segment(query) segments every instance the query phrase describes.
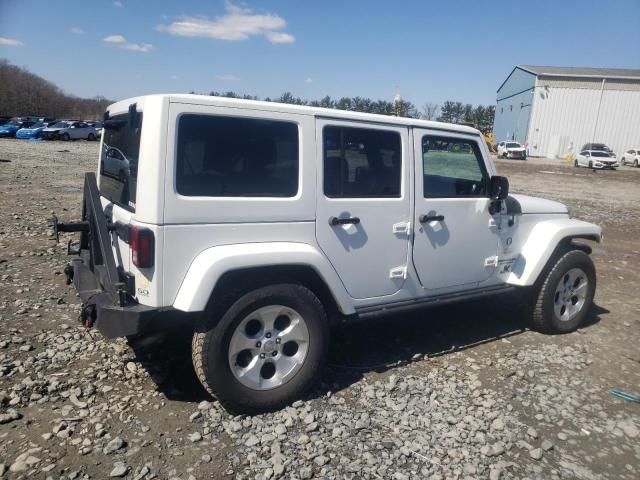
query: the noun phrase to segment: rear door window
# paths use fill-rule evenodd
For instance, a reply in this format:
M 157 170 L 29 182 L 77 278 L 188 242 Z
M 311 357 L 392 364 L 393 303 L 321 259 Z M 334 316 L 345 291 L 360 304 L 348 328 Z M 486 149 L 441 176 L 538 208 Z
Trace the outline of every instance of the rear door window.
M 139 157 L 141 128 L 143 115 L 139 112 L 139 121 L 135 122 L 137 126 L 129 123 L 127 114 L 112 116 L 109 121 L 104 122 L 103 141 L 100 164 L 100 190 L 102 195 L 112 202 L 130 211 L 135 211 L 138 163 Z
M 176 189 L 179 194 L 187 196 L 224 197 L 293 197 L 298 193 L 299 149 L 299 137 L 297 124 L 289 122 L 226 116 L 217 116 L 198 114 L 184 114 L 179 118 L 178 127 Z
M 325 126 L 323 130 L 324 194 L 330 198 L 399 198 L 401 194 L 401 139 L 398 132 L 372 129 L 332 126 Z

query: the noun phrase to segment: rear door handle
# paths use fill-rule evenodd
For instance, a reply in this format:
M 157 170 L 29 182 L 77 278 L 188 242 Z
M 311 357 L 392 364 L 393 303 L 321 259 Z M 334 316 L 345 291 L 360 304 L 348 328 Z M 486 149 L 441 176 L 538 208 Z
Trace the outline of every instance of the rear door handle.
M 422 223 L 426 223 L 434 221 L 442 222 L 445 218 L 444 215 L 426 215 L 424 214 L 420 216 L 419 221 Z
M 336 226 L 343 225 L 352 224 L 356 225 L 360 223 L 360 219 L 357 217 L 340 218 L 334 217 L 330 217 L 329 220 L 329 225 L 332 226 Z

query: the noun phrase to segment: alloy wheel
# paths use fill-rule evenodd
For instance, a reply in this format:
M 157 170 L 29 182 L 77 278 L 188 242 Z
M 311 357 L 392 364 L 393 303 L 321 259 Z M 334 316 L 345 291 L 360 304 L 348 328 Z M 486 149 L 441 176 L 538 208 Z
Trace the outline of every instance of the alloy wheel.
M 554 311 L 557 317 L 562 321 L 569 321 L 579 314 L 584 306 L 588 289 L 588 278 L 585 272 L 579 268 L 572 268 L 563 275 L 558 284 L 555 290 L 554 299 Z
M 256 390 L 269 390 L 287 383 L 303 365 L 307 355 L 310 340 L 307 325 L 303 317 L 292 308 L 280 305 L 270 305 L 259 308 L 245 317 L 235 328 L 228 347 L 228 362 L 232 373 L 237 380 L 248 388 Z

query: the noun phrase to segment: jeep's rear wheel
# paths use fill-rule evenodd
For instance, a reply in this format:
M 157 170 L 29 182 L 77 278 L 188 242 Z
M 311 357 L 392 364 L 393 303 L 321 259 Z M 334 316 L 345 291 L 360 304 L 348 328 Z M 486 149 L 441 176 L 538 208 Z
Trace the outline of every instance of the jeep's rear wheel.
M 326 314 L 318 298 L 309 290 L 301 285 L 279 284 L 256 289 L 243 295 L 235 301 L 213 328 L 193 334 L 192 351 L 194 367 L 201 383 L 227 409 L 235 413 L 255 413 L 282 408 L 301 396 L 314 382 L 321 371 L 327 352 L 329 333 Z
M 543 274 L 532 314 L 532 325 L 536 330 L 550 334 L 567 333 L 579 328 L 585 319 L 593 302 L 596 285 L 595 267 L 591 258 L 584 252 L 580 250 L 571 250 L 558 258 Z

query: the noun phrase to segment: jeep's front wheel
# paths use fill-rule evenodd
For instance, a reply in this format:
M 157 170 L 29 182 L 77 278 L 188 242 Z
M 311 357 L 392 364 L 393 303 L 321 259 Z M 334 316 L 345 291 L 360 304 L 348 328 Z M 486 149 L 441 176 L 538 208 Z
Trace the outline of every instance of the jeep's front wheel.
M 591 258 L 584 252 L 580 250 L 571 250 L 563 255 L 552 265 L 543 272 L 531 320 L 534 328 L 539 331 L 551 334 L 566 333 L 576 330 L 583 323 L 592 305 L 596 286 L 596 280 L 595 267 Z
M 315 381 L 321 372 L 327 351 L 329 336 L 327 316 L 320 302 L 313 292 L 301 285 L 289 284 L 279 284 L 256 289 L 243 295 L 234 302 L 214 327 L 194 334 L 192 345 L 192 352 L 194 367 L 200 381 L 210 394 L 217 398 L 226 409 L 235 413 L 255 413 L 279 409 L 289 404 L 304 394 Z

